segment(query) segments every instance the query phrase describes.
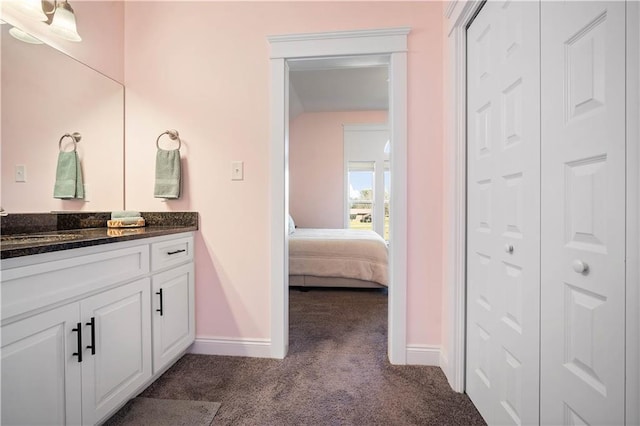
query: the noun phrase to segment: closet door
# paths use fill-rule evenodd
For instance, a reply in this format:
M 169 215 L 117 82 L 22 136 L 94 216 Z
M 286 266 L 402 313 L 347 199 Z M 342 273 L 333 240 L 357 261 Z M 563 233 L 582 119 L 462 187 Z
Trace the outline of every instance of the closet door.
M 624 424 L 625 348 L 625 285 L 624 268 L 625 246 L 625 3 L 606 2 L 541 2 L 542 29 L 541 49 L 542 59 L 542 284 L 541 293 L 542 316 L 541 341 L 541 424 Z
M 467 115 L 468 119 L 467 176 L 468 199 L 467 252 L 467 393 L 488 423 L 505 425 L 537 424 L 539 419 L 539 367 L 540 215 L 540 167 L 539 4 L 534 2 L 487 2 L 467 31 L 468 94 Z

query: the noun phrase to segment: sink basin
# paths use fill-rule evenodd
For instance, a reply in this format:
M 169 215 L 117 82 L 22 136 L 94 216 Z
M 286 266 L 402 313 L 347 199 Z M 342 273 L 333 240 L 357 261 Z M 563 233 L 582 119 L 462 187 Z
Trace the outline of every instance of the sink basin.
M 2 246 L 29 244 L 41 244 L 61 242 L 82 238 L 82 236 L 77 234 L 24 234 L 20 235 L 3 235 L 0 239 Z

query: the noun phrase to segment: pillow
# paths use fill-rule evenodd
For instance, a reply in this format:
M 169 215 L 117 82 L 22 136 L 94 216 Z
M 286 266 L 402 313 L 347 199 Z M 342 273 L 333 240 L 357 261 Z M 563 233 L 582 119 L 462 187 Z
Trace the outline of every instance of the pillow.
M 288 217 L 288 232 L 289 234 L 293 234 L 295 231 L 295 223 L 290 214 Z

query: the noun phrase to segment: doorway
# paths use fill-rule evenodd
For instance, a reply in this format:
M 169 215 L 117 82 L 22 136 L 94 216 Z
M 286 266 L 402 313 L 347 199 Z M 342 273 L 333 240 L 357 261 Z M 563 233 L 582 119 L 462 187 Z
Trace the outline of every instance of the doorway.
M 391 168 L 397 171 L 391 184 L 391 191 L 394 195 L 390 203 L 390 208 L 394 213 L 391 217 L 391 242 L 389 254 L 389 338 L 388 353 L 391 364 L 406 364 L 406 211 L 407 100 L 407 36 L 409 28 L 388 29 L 308 34 L 299 34 L 269 37 L 271 48 L 271 163 L 271 280 L 272 295 L 271 306 L 271 356 L 275 358 L 285 358 L 288 348 L 288 256 L 287 233 L 289 212 L 288 185 L 288 127 L 289 73 L 291 61 L 314 58 L 319 60 L 339 56 L 361 57 L 369 55 L 381 55 L 388 58 L 389 74 L 389 127 L 391 143 Z

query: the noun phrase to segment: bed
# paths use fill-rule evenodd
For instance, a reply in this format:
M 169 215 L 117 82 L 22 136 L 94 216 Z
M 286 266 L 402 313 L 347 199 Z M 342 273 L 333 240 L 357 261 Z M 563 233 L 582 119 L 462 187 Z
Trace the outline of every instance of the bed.
M 387 246 L 383 238 L 373 231 L 345 229 L 322 229 L 296 228 L 289 236 L 289 286 L 351 287 L 378 288 L 388 286 L 388 251 Z

